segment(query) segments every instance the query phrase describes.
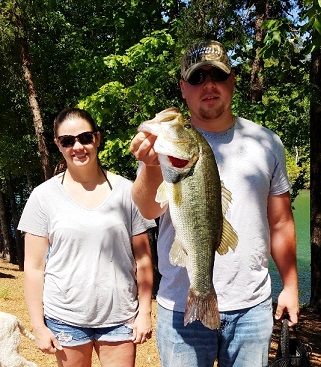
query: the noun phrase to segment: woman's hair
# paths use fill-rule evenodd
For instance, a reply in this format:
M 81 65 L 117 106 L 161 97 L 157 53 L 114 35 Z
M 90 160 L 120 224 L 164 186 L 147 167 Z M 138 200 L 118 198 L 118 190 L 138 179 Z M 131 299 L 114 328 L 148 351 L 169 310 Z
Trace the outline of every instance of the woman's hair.
M 98 131 L 97 126 L 94 120 L 90 114 L 86 111 L 85 110 L 73 107 L 68 107 L 64 109 L 57 115 L 57 116 L 54 121 L 54 137 L 57 138 L 58 136 L 58 129 L 64 121 L 65 121 L 71 118 L 80 118 L 87 121 L 90 125 L 92 129 L 93 133 Z M 54 171 L 54 175 L 56 175 L 66 170 L 67 166 L 67 165 L 65 160 L 63 156 L 61 159 L 55 167 Z
M 85 110 L 73 107 L 68 107 L 64 109 L 57 115 L 57 116 L 54 121 L 54 136 L 55 138 L 59 137 L 57 132 L 59 127 L 64 121 L 69 119 L 72 118 L 80 118 L 86 120 L 91 126 L 93 131 L 96 132 L 98 131 L 97 126 L 94 120 L 90 114 L 86 111 Z

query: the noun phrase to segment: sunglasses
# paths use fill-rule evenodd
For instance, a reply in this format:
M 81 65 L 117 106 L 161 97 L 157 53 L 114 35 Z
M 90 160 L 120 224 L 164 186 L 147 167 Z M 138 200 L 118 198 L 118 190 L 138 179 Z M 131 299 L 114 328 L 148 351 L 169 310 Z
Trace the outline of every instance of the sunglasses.
M 90 132 L 92 131 L 88 132 L 83 132 L 76 136 L 70 135 L 66 135 L 58 136 L 57 139 L 64 148 L 70 147 L 74 146 L 76 139 L 80 144 L 85 145 L 91 144 L 93 141 L 95 135 L 96 137 L 96 132 Z
M 211 70 L 198 69 L 194 72 L 191 75 L 188 79 L 187 82 L 192 85 L 198 85 L 204 83 L 207 77 L 209 74 L 213 82 L 217 82 L 226 81 L 230 75 L 216 68 L 209 69 Z

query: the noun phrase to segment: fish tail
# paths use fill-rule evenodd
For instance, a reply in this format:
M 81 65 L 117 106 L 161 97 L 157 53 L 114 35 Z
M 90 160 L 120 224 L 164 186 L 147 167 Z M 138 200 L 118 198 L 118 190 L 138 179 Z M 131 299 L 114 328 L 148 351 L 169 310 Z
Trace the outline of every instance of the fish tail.
M 217 298 L 216 294 L 214 289 L 209 292 L 205 295 L 200 295 L 192 289 L 189 289 L 187 300 L 185 313 L 184 318 L 184 326 L 196 320 L 201 321 L 204 326 L 213 329 L 219 328 L 220 324 L 220 318 L 218 309 Z

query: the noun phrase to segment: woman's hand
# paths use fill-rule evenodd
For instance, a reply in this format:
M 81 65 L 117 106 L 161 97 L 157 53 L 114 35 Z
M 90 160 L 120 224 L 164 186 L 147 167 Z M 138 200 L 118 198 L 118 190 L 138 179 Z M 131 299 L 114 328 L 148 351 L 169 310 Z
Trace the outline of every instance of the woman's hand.
M 144 314 L 138 313 L 138 314 L 135 320 L 133 328 L 133 337 L 132 339 L 135 344 L 147 342 L 150 337 L 151 339 L 152 333 L 151 314 L 149 313 Z
M 41 327 L 33 329 L 33 333 L 35 337 L 35 342 L 38 348 L 44 353 L 51 354 L 55 354 L 57 350 L 61 350 L 63 349 L 59 342 L 54 335 L 51 330 L 44 325 Z

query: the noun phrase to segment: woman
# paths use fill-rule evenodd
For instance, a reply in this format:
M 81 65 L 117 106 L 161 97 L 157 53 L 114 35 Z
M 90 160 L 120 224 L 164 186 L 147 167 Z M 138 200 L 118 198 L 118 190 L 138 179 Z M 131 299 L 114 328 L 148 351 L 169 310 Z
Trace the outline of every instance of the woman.
M 54 124 L 55 142 L 64 158 L 66 169 L 34 189 L 24 209 L 18 228 L 25 232 L 25 296 L 37 345 L 44 353 L 55 353 L 60 367 L 90 367 L 93 348 L 97 353 L 102 366 L 135 366 L 136 343 L 145 342 L 151 335 L 152 266 L 147 229 L 155 226 L 155 222 L 145 220 L 131 200 L 131 181 L 102 169 L 98 162 L 97 153 L 101 137 L 92 118 L 86 111 L 74 107 L 63 110 L 56 118 Z

